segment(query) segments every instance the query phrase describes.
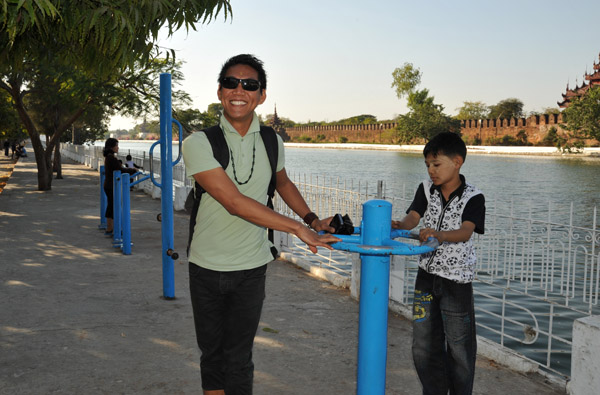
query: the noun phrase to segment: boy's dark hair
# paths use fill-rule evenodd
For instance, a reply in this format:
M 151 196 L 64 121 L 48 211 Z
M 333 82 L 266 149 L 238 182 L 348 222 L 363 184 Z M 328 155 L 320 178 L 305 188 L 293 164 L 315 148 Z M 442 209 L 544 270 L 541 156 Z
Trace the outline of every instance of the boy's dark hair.
M 433 137 L 425 146 L 423 152 L 424 157 L 426 157 L 430 154 L 436 157 L 440 154 L 450 157 L 459 155 L 465 160 L 467 153 L 467 149 L 465 144 L 461 137 L 457 133 L 449 132 L 442 132 Z
M 129 160 L 127 161 L 132 160 L 132 156 L 128 154 L 126 157 L 126 160 Z
M 267 88 L 267 84 L 266 73 L 263 66 L 263 62 L 257 58 L 253 55 L 247 54 L 241 54 L 233 57 L 227 60 L 223 65 L 218 78 L 219 84 L 221 80 L 226 77 L 226 73 L 228 69 L 236 65 L 241 64 L 249 66 L 258 72 L 258 79 L 261 86 L 260 91 L 262 94 L 262 90 Z

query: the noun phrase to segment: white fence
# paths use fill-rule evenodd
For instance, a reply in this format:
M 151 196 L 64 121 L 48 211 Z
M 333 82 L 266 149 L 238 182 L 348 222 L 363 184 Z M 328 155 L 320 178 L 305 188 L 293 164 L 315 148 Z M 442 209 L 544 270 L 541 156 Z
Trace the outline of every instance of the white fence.
M 600 230 L 598 226 L 596 209 L 587 215 L 590 225 L 576 225 L 573 205 L 567 210 L 554 208 L 550 203 L 546 210 L 539 210 L 539 205 L 529 202 L 529 206 L 520 205 L 517 213 L 513 203 L 507 205 L 487 196 L 486 235 L 476 237 L 478 260 L 476 278 L 474 283 L 476 312 L 479 335 L 522 354 L 530 364 L 566 379 L 570 376 L 573 322 L 578 318 L 600 314 L 598 302 L 600 291 Z M 412 191 L 392 197 L 386 195 L 385 186 L 380 182 L 369 183 L 345 181 L 331 178 L 291 174 L 292 178 L 312 209 L 323 218 L 337 213 L 348 214 L 357 223 L 362 217 L 362 203 L 372 198 L 382 198 L 393 202 L 394 218 L 401 218 L 412 199 Z M 293 236 L 281 235 L 283 257 L 320 271 L 336 285 L 352 288 L 357 283 L 356 256 L 340 251 L 322 251 L 316 255 L 309 252 L 303 244 Z M 393 256 L 391 266 L 390 291 L 390 306 L 409 316 L 417 264 L 416 257 Z M 103 160 L 99 147 L 86 147 L 63 144 L 61 148 L 63 155 L 95 167 Z M 174 183 L 186 187 L 192 186 L 185 176 L 185 170 L 181 162 L 173 169 Z M 130 151 L 120 153 L 123 157 L 129 152 L 136 163 L 150 169 L 147 153 Z M 275 199 L 275 209 L 283 214 L 296 217 L 282 201 Z M 161 168 L 159 162 L 155 157 L 154 172 Z M 561 221 L 552 220 L 560 214 Z

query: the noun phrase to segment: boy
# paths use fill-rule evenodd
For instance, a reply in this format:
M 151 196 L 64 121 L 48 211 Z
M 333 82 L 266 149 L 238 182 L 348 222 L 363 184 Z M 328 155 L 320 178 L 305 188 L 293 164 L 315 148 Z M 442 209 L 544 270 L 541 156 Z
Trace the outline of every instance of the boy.
M 420 184 L 406 215 L 401 221 L 392 221 L 392 227 L 399 229 L 414 229 L 423 217 L 424 227 L 419 234 L 422 242 L 434 236 L 441 245 L 433 252 L 421 255 L 414 293 L 413 312 L 413 360 L 425 394 L 472 394 L 476 354 L 476 335 L 472 284 L 476 260 L 475 251 L 472 242 L 474 232 L 484 234 L 485 200 L 481 191 L 466 182 L 460 171 L 466 156 L 466 146 L 458 134 L 443 131 L 426 144 L 423 152 L 430 179 Z

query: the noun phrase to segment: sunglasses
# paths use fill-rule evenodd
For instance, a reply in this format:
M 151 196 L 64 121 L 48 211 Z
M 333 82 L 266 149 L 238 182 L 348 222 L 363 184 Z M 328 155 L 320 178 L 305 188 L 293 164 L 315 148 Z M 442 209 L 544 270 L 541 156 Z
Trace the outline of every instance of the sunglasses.
M 230 89 L 237 89 L 238 84 L 242 83 L 242 88 L 247 91 L 257 91 L 261 86 L 260 82 L 254 79 L 240 79 L 233 77 L 225 77 L 221 79 L 220 83 L 223 88 Z

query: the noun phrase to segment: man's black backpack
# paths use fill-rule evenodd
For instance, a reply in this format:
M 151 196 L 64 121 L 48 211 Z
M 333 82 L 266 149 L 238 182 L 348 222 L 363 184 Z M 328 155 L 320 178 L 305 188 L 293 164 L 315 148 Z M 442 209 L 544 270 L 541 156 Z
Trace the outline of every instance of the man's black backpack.
M 265 126 L 260 126 L 260 132 L 272 170 L 272 174 L 268 189 L 268 194 L 267 207 L 273 209 L 273 204 L 272 200 L 276 187 L 276 170 L 278 158 L 278 143 L 276 133 L 272 128 Z M 229 163 L 229 149 L 221 128 L 217 125 L 207 129 L 204 131 L 211 145 L 214 157 L 221 165 L 225 170 Z M 187 196 L 185 204 L 185 210 L 190 213 L 189 235 L 187 249 L 188 257 L 193 235 L 198 211 L 202 195 L 205 191 L 196 181 L 194 187 Z M 268 233 L 269 240 L 273 243 L 273 230 L 269 228 Z M 275 259 L 278 254 L 276 248 L 272 247 L 271 251 Z

